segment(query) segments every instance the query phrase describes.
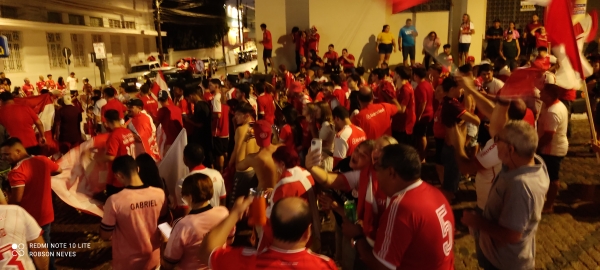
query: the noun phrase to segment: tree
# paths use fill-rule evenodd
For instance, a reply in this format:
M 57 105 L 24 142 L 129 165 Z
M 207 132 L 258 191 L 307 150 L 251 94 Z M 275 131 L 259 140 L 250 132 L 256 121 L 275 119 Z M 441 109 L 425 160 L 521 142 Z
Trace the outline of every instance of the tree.
M 176 50 L 186 50 L 215 47 L 221 42 L 222 38 L 228 31 L 227 20 L 225 7 L 225 0 L 163 0 L 161 7 L 161 14 L 162 30 L 167 32 L 167 36 L 163 38 L 163 49 L 172 48 Z

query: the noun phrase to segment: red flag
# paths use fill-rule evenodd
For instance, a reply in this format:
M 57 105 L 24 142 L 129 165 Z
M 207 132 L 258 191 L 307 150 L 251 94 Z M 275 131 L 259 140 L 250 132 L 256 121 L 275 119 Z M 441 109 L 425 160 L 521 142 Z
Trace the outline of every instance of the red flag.
M 45 156 L 50 156 L 58 152 L 58 146 L 57 142 L 53 139 L 52 130 L 52 126 L 54 118 L 55 112 L 54 104 L 52 98 L 51 94 L 43 94 L 43 95 L 21 98 L 14 98 L 15 103 L 28 106 L 37 114 L 44 127 L 44 133 L 43 135 L 46 140 L 46 145 L 42 146 L 42 151 Z
M 590 32 L 586 40 L 588 43 L 592 41 L 593 41 L 597 34 L 598 26 L 598 15 L 596 10 L 593 10 L 587 14 L 591 15 L 590 16 L 592 21 L 591 26 Z
M 552 43 L 553 47 L 559 45 L 564 45 L 565 52 L 572 66 L 574 71 L 578 72 L 583 80 L 584 75 L 581 61 L 572 22 L 571 15 L 573 10 L 571 0 L 553 0 L 547 8 L 545 23 L 546 33 L 547 31 L 548 41 Z
M 392 0 L 392 14 L 400 13 L 401 12 L 408 9 L 421 4 L 422 4 L 429 1 L 427 0 Z
M 157 102 L 158 100 L 159 92 L 162 90 L 166 90 L 169 95 L 169 104 L 173 104 L 170 94 L 168 90 L 169 89 L 163 74 L 162 70 L 159 70 L 154 81 L 153 86 L 151 90 L 151 95 Z M 159 103 L 159 108 L 161 107 Z
M 518 69 L 514 70 L 498 94 L 499 96 L 506 97 L 531 97 L 535 95 L 535 89 L 543 89 L 544 83 L 544 70 L 536 68 L 526 68 L 524 69 Z

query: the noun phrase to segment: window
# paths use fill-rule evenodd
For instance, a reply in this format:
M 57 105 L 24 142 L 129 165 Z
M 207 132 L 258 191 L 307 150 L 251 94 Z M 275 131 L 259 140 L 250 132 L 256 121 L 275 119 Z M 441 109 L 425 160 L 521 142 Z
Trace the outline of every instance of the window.
M 48 22 L 51 23 L 63 23 L 62 20 L 62 14 L 58 12 L 48 12 Z
M 143 38 L 143 44 L 144 54 L 149 55 L 151 53 L 150 48 L 150 42 L 149 38 Z
M 103 20 L 102 18 L 94 17 L 90 17 L 90 26 L 97 27 L 103 27 Z
M 76 25 L 85 25 L 84 18 L 82 15 L 79 15 L 69 14 L 69 24 Z
M 64 58 L 62 55 L 62 48 L 61 37 L 60 33 L 47 33 L 48 55 L 49 55 L 50 65 L 51 68 L 61 68 L 65 67 Z
M 109 19 L 109 27 L 112 28 L 122 28 L 122 24 L 120 20 L 117 20 Z
M 116 65 L 122 65 L 123 63 L 122 53 L 121 42 L 120 36 L 115 35 L 111 35 L 110 37 L 111 49 L 113 64 Z
M 137 55 L 137 49 L 135 37 L 131 36 L 127 36 L 127 44 L 128 54 L 131 55 Z
M 103 42 L 103 40 L 102 35 L 98 35 L 92 34 L 92 43 L 99 43 Z
M 0 13 L 1 17 L 5 18 L 16 19 L 18 18 L 18 9 L 15 7 L 10 6 L 6 6 L 2 5 L 1 7 L 0 5 Z
M 21 32 L 13 31 L 0 31 L 0 35 L 3 35 L 7 37 L 8 44 L 7 45 L 10 51 L 10 57 L 1 59 L 4 64 L 4 71 L 23 71 L 23 67 L 21 55 L 21 41 L 20 36 Z
M 124 28 L 127 29 L 136 29 L 135 24 L 135 22 L 131 21 L 124 21 Z
M 74 67 L 86 67 L 88 66 L 87 59 L 88 61 L 87 56 L 84 49 L 85 47 L 84 42 L 84 38 L 82 34 L 71 34 L 72 55 L 72 59 Z

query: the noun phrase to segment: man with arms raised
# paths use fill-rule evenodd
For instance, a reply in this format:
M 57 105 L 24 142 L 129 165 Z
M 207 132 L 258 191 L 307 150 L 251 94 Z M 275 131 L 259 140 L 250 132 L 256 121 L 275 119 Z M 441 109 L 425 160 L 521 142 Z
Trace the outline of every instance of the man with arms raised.
M 283 198 L 274 204 L 271 216 L 271 221 L 274 239 L 272 245 L 265 251 L 257 254 L 256 250 L 238 247 L 224 246 L 231 231 L 247 210 L 254 198 L 250 197 L 244 199 L 240 198 L 236 202 L 228 217 L 222 222 L 211 230 L 205 237 L 200 248 L 200 259 L 203 263 L 207 263 L 211 269 L 333 269 L 337 269 L 334 261 L 327 257 L 315 254 L 305 248 L 311 236 L 312 217 L 308 203 L 304 199 L 297 197 Z
M 9 138 L 0 146 L 0 151 L 4 160 L 12 165 L 12 170 L 8 173 L 7 177 L 11 187 L 11 191 L 8 203 L 22 206 L 35 220 L 42 227 L 44 242 L 51 243 L 50 238 L 51 224 L 54 220 L 54 213 L 52 200 L 51 181 L 51 176 L 60 174 L 62 171 L 58 165 L 46 157 L 42 156 L 30 156 L 21 142 L 18 138 Z M 54 270 L 54 259 L 51 255 L 50 262 L 50 268 Z
M 367 242 L 365 236 L 360 232 L 345 230 L 345 236 L 354 238 L 353 244 L 369 269 L 453 269 L 454 263 L 453 245 L 454 241 L 454 218 L 452 209 L 442 193 L 436 188 L 421 180 L 421 160 L 416 150 L 408 145 L 388 145 L 381 150 L 381 157 L 375 165 L 375 169 L 380 188 L 389 198 L 389 204 L 382 215 L 374 247 Z
M 100 237 L 105 241 L 112 240 L 112 266 L 114 270 L 123 269 L 127 270 L 138 269 L 155 269 L 160 263 L 160 253 L 161 235 L 158 229 L 158 224 L 171 221 L 166 203 L 165 192 L 161 189 L 144 185 L 138 174 L 138 168 L 133 156 L 120 156 L 113 161 L 112 170 L 116 178 L 127 188 L 108 198 L 104 207 L 104 214 L 100 227 Z
M 254 170 L 258 179 L 258 190 L 272 189 L 277 182 L 276 168 L 273 160 L 272 155 L 277 149 L 279 145 L 271 145 L 271 139 L 272 131 L 271 124 L 265 120 L 259 120 L 253 126 L 256 143 L 260 148 L 257 153 L 247 155 L 245 159 L 237 163 L 236 168 L 239 171 L 244 171 L 250 168 Z
M 243 161 L 248 155 L 259 152 L 259 147 L 257 144 L 253 127 L 255 120 L 255 111 L 249 103 L 241 103 L 236 110 L 234 116 L 234 121 L 238 126 L 235 132 L 235 145 L 229 163 L 229 167 L 236 168 L 237 163 Z M 258 186 L 254 180 L 255 172 L 253 168 L 248 167 L 244 170 L 236 170 L 233 190 L 230 196 L 230 203 L 233 203 L 237 197 L 247 195 L 250 188 Z

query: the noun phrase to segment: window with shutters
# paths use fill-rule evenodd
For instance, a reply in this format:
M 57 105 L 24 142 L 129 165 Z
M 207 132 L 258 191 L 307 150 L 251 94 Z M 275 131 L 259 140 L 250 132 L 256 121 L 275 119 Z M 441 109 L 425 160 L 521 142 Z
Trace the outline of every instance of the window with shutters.
M 111 35 L 110 38 L 111 47 L 112 59 L 114 65 L 123 65 L 123 54 L 121 46 L 121 41 L 120 36 L 116 35 Z
M 2 18 L 17 19 L 18 19 L 18 9 L 15 7 L 2 5 L 1 7 L 0 5 L 0 15 Z
M 102 18 L 94 17 L 90 17 L 90 26 L 95 27 L 103 27 L 103 20 Z
M 117 20 L 109 19 L 109 27 L 112 28 L 123 28 L 122 26 L 122 22 L 119 20 Z
M 48 54 L 51 68 L 64 68 L 65 66 L 64 58 L 62 54 L 62 50 L 61 33 L 47 33 Z
M 17 71 L 23 71 L 23 64 L 21 52 L 22 45 L 21 36 L 21 32 L 15 31 L 0 31 L 0 35 L 6 36 L 8 43 L 7 45 L 10 51 L 10 56 L 7 58 L 2 58 L 1 60 L 4 64 L 4 72 Z
M 143 38 L 143 44 L 144 54 L 149 55 L 151 53 L 150 48 L 150 42 L 149 38 Z
M 58 12 L 48 12 L 48 22 L 51 23 L 63 23 L 62 20 L 62 14 Z
M 136 29 L 135 22 L 131 21 L 124 21 L 124 28 L 127 29 Z
M 85 47 L 83 34 L 71 34 L 72 55 L 72 59 L 74 67 L 87 67 L 88 65 L 88 61 L 87 56 L 84 49 Z
M 128 54 L 131 55 L 136 55 L 137 53 L 137 47 L 135 37 L 131 36 L 127 36 L 127 46 Z
M 85 25 L 84 16 L 80 15 L 70 14 L 68 15 L 69 19 L 69 24 L 76 25 Z

